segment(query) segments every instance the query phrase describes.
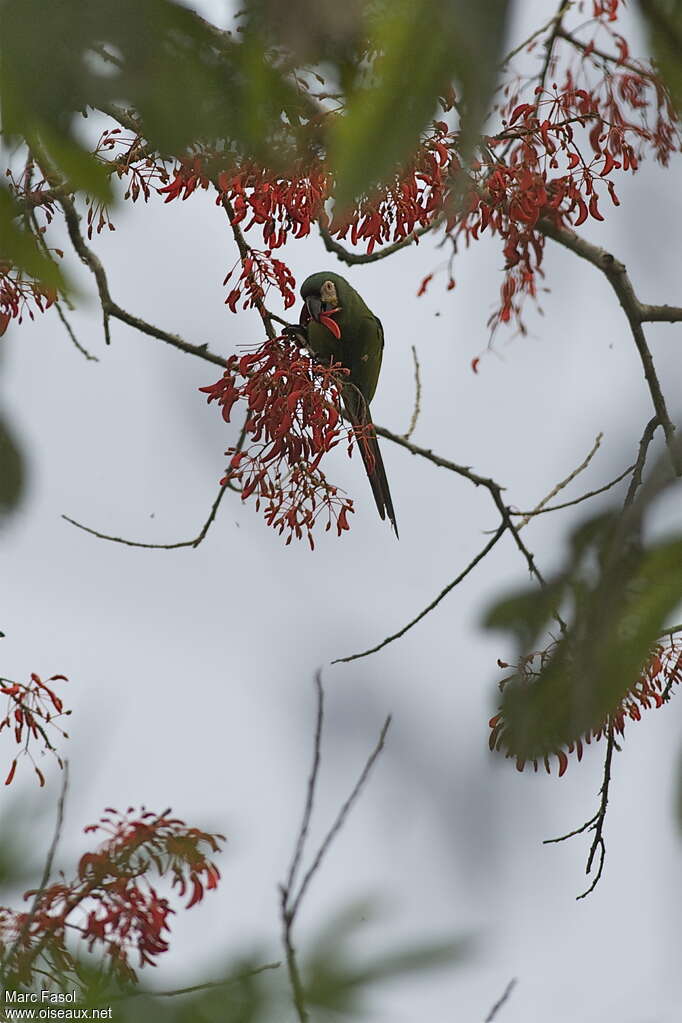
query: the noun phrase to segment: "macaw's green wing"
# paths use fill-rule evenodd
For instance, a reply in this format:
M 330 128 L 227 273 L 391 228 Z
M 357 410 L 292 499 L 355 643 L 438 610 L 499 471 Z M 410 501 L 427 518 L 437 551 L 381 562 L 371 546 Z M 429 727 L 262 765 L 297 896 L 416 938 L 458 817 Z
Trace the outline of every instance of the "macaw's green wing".
M 350 370 L 350 379 L 360 391 L 369 405 L 375 394 L 382 362 L 384 341 L 383 329 L 380 321 L 374 316 L 370 314 L 360 318 L 355 325 L 355 329 L 342 334 L 345 363 Z

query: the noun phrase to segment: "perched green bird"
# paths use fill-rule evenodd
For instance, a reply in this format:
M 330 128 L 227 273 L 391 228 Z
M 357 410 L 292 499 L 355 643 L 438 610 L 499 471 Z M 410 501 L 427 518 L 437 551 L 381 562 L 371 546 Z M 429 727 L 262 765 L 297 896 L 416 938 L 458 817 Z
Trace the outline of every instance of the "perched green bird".
M 301 285 L 301 296 L 305 300 L 299 321 L 304 328 L 308 347 L 320 361 L 340 363 L 350 371 L 342 387 L 342 396 L 347 415 L 356 431 L 357 440 L 379 513 L 383 521 L 387 514 L 397 537 L 398 531 L 391 495 L 369 408 L 376 389 L 382 361 L 384 335 L 381 322 L 370 310 L 356 290 L 341 276 L 332 272 L 321 272 L 309 276 Z

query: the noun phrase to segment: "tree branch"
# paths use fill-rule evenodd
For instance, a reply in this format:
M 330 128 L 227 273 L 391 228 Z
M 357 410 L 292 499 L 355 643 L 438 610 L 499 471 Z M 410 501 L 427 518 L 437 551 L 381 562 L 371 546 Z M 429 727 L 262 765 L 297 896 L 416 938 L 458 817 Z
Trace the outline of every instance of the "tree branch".
M 166 331 L 126 311 L 111 298 L 105 270 L 99 258 L 85 242 L 80 229 L 80 218 L 72 198 L 66 195 L 58 195 L 57 200 L 64 213 L 68 233 L 73 246 L 80 259 L 90 270 L 95 278 L 102 309 L 106 344 L 110 343 L 109 320 L 113 317 L 125 323 L 139 331 L 163 341 L 182 351 L 222 367 L 225 367 L 225 358 L 210 351 L 207 344 L 197 345 L 191 344 L 177 335 Z
M 218 981 L 211 981 L 180 988 L 156 991 L 139 989 L 118 995 L 106 995 L 101 1001 L 106 1003 L 127 1000 L 142 997 L 147 997 L 151 999 L 175 997 L 227 986 L 258 975 L 264 972 L 281 968 L 281 962 L 272 962 Z
M 522 530 L 531 520 L 531 519 L 542 512 L 549 501 L 568 485 L 583 471 L 587 468 L 600 446 L 604 434 L 600 432 L 596 438 L 592 449 L 583 462 L 563 480 L 556 484 L 553 488 L 539 503 L 534 510 L 526 513 L 517 528 Z M 514 511 L 509 514 L 517 514 Z
M 414 367 L 415 391 L 415 397 L 414 406 L 409 426 L 407 431 L 403 436 L 404 440 L 409 440 L 416 426 L 421 409 L 421 384 L 420 367 L 416 347 L 412 344 L 411 349 L 413 357 Z
M 682 473 L 679 454 L 675 451 L 673 442 L 675 429 L 670 419 L 660 384 L 642 326 L 646 312 L 650 317 L 652 309 L 662 309 L 666 307 L 643 306 L 638 299 L 626 271 L 626 266 L 604 249 L 589 242 L 570 229 L 558 226 L 546 218 L 542 218 L 538 225 L 545 235 L 597 267 L 605 276 L 615 293 L 628 320 L 635 345 L 638 351 L 656 415 L 663 429 L 672 461 L 678 475 Z
M 371 253 L 354 253 L 333 238 L 322 221 L 318 221 L 319 232 L 327 251 L 333 253 L 342 261 L 351 266 L 371 263 L 387 257 L 416 242 L 426 234 L 437 228 L 445 220 L 445 214 L 441 214 L 428 224 L 416 229 L 404 238 L 375 250 Z
M 502 995 L 495 1004 L 494 1004 L 486 1018 L 485 1023 L 493 1023 L 501 1009 L 507 1001 L 512 993 L 517 983 L 516 977 L 511 979 Z
M 457 577 L 453 580 L 438 594 L 434 600 L 400 630 L 390 635 L 373 647 L 362 652 L 333 660 L 331 664 L 345 663 L 368 656 L 377 652 L 404 635 L 436 607 L 475 567 L 485 557 L 501 538 L 507 527 L 503 524 L 498 529 L 493 537 Z
M 368 758 L 350 795 L 341 808 L 316 853 L 296 892 L 295 879 L 302 858 L 309 829 L 318 779 L 321 756 L 321 744 L 324 715 L 324 693 L 319 670 L 315 676 L 315 685 L 317 706 L 312 768 L 308 781 L 302 821 L 298 833 L 286 882 L 280 886 L 280 911 L 282 926 L 282 938 L 285 951 L 294 1007 L 300 1023 L 307 1023 L 309 1016 L 306 1006 L 305 992 L 300 973 L 293 938 L 293 927 L 302 902 L 310 883 L 319 869 L 323 859 L 344 824 L 384 746 L 386 735 L 392 719 L 389 714 L 383 726 L 377 743 Z
M 582 495 L 575 499 L 547 507 L 541 507 L 529 512 L 527 511 L 511 510 L 509 513 L 515 516 L 534 516 L 552 512 L 576 505 L 607 491 L 619 483 L 634 470 L 635 464 L 631 465 L 617 477 L 601 487 Z
M 140 542 L 105 534 L 82 524 L 70 517 L 64 514 L 60 517 L 74 526 L 98 538 L 136 548 L 169 550 L 189 547 L 196 548 L 201 544 L 216 516 L 219 507 L 226 490 L 235 488 L 230 486 L 229 482 L 221 486 L 205 522 L 197 536 L 189 540 L 165 544 Z

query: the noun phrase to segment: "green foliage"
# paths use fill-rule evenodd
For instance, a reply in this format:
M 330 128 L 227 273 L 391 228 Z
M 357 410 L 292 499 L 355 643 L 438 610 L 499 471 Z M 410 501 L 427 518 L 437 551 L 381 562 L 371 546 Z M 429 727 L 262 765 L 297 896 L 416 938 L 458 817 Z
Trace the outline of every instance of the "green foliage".
M 41 250 L 34 237 L 20 226 L 23 212 L 15 200 L 4 186 L 0 183 L 0 263 L 7 260 L 14 266 L 41 281 L 49 288 L 64 288 L 64 280 L 59 267 L 52 259 Z
M 601 726 L 636 681 L 665 622 L 682 598 L 682 539 L 678 537 L 651 545 L 646 551 L 639 545 L 639 513 L 619 520 L 613 514 L 590 519 L 574 532 L 564 567 L 545 589 L 528 589 L 497 602 L 486 614 L 485 627 L 506 630 L 516 639 L 519 666 L 534 650 L 543 652 L 541 671 L 530 680 L 521 670 L 504 688 L 501 711 L 505 721 L 505 746 L 512 755 L 528 761 L 553 753 Z M 558 614 L 569 618 L 565 627 Z
M 25 481 L 24 459 L 17 441 L 12 430 L 4 417 L 0 413 L 0 522 L 5 514 L 13 510 L 18 504 L 23 494 Z
M 467 957 L 471 950 L 470 943 L 462 938 L 445 941 L 435 941 L 414 945 L 366 960 L 359 964 L 348 955 L 350 949 L 356 946 L 359 929 L 375 918 L 375 910 L 366 902 L 356 902 L 346 907 L 328 922 L 311 943 L 314 953 L 305 963 L 304 984 L 308 1003 L 333 1014 L 356 1016 L 362 1014 L 365 999 L 374 984 L 457 965 Z
M 640 0 L 640 6 L 648 25 L 653 55 L 678 110 L 682 108 L 682 0 Z
M 410 156 L 416 145 L 420 131 L 435 114 L 438 97 L 446 94 L 455 79 L 460 91 L 460 106 L 465 150 L 478 134 L 491 94 L 508 5 L 506 0 L 482 0 L 474 6 L 449 0 L 393 0 L 381 7 L 369 26 L 370 49 L 381 56 L 368 84 L 359 70 L 349 97 L 344 115 L 336 120 L 331 132 L 330 151 L 337 182 L 337 199 L 341 207 L 391 174 L 395 167 Z
M 85 5 L 79 0 L 0 0 L 0 114 L 3 135 L 41 148 L 60 177 L 73 188 L 107 202 L 111 196 L 107 173 L 81 142 L 77 116 L 92 108 L 107 111 L 114 104 L 133 111 L 147 140 L 164 155 L 180 155 L 198 141 L 239 153 L 269 167 L 285 166 L 296 157 L 323 149 L 329 154 L 337 179 L 340 206 L 376 185 L 412 154 L 420 131 L 436 113 L 439 98 L 456 83 L 466 147 L 477 135 L 490 98 L 509 0 L 481 0 L 474 8 L 460 0 L 405 0 L 337 5 L 326 0 L 297 0 L 295 18 L 270 0 L 250 0 L 244 11 L 243 30 L 238 37 L 214 27 L 174 0 L 91 0 Z M 3 255 L 49 284 L 56 281 L 55 271 L 22 236 L 4 198 L 0 210 L 0 236 Z M 300 84 L 301 59 L 315 74 L 319 70 L 345 93 L 345 110 L 319 120 L 321 109 Z

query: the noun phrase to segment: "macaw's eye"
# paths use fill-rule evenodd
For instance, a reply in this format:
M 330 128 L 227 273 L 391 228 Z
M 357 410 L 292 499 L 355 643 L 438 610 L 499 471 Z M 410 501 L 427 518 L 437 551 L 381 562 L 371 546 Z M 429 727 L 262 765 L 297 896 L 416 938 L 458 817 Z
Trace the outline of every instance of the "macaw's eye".
M 332 281 L 324 281 L 320 290 L 320 297 L 323 302 L 328 305 L 336 305 L 338 300 L 335 286 Z

